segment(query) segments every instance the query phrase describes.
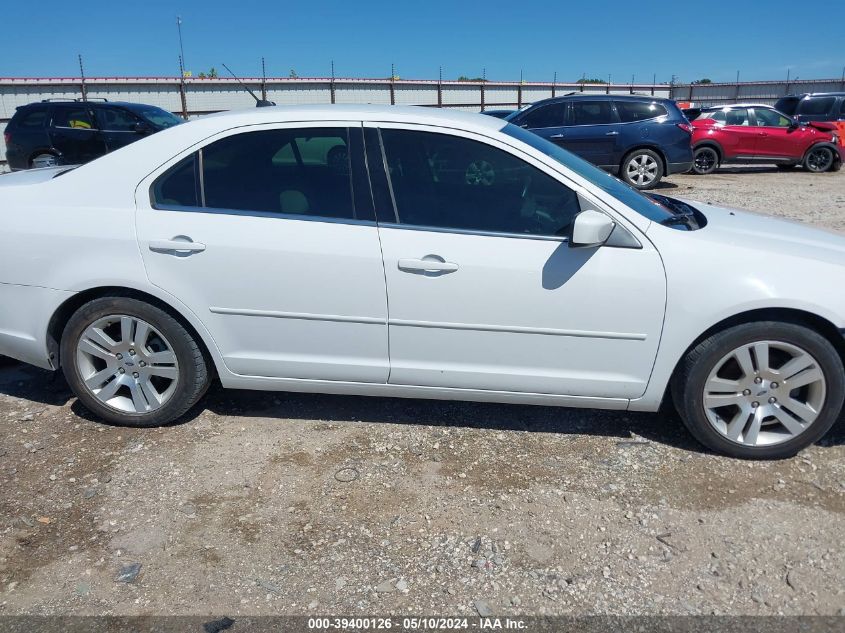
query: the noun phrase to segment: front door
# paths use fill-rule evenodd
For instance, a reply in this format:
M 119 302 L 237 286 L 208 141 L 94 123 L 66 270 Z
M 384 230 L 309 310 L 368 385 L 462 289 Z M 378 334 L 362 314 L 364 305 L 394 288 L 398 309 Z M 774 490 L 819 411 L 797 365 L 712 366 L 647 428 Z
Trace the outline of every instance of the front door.
M 127 110 L 115 106 L 95 108 L 95 111 L 99 127 L 108 151 L 113 151 L 140 139 L 145 134 L 138 129 L 139 124 L 145 126 L 141 119 Z M 148 129 L 147 125 L 144 129 Z
M 288 124 L 229 134 L 143 181 L 136 196 L 138 242 L 150 281 L 184 302 L 209 329 L 229 371 L 248 376 L 386 383 L 388 374 L 386 289 L 379 240 L 370 196 L 363 165 L 363 145 L 360 125 L 350 128 L 345 123 L 305 125 Z
M 644 240 L 641 248 L 570 248 L 565 237 L 573 217 L 583 208 L 600 208 L 587 192 L 524 155 L 488 139 L 407 126 L 381 124 L 381 134 L 389 176 L 390 195 L 378 195 L 380 231 L 389 300 L 390 384 L 633 399 L 644 392 L 657 351 L 665 303 L 665 278 L 659 254 Z M 384 165 L 377 147 L 368 160 L 371 167 Z M 368 153 L 379 142 L 367 134 Z M 384 175 L 372 175 L 376 188 Z M 395 199 L 395 209 L 383 208 Z
M 774 110 L 766 108 L 754 108 L 755 128 L 758 134 L 755 152 L 756 158 L 786 159 L 801 160 L 807 144 L 807 136 L 805 128 L 793 124 L 792 120 Z

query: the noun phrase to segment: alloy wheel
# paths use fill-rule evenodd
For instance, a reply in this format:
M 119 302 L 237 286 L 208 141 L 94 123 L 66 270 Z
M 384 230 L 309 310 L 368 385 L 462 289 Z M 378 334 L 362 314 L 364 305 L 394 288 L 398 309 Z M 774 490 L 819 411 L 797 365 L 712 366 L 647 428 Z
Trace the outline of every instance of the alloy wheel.
M 640 154 L 635 156 L 627 163 L 626 170 L 627 177 L 629 181 L 634 183 L 638 186 L 646 186 L 654 182 L 657 177 L 659 166 L 656 160 L 652 156 L 645 154 Z
M 807 156 L 805 164 L 810 171 L 817 172 L 824 172 L 831 168 L 834 159 L 833 154 L 829 148 L 823 148 L 825 147 L 812 150 Z
M 703 403 L 707 419 L 716 431 L 732 442 L 747 446 L 771 446 L 791 440 L 805 432 L 819 416 L 825 402 L 827 383 L 819 363 L 810 353 L 794 345 L 780 341 L 764 340 L 741 346 L 724 356 L 710 373 L 705 383 Z
M 710 148 L 702 148 L 695 153 L 694 162 L 695 171 L 700 174 L 706 174 L 712 172 L 716 167 L 718 159 L 716 152 Z
M 43 153 L 45 154 L 40 154 L 34 157 L 31 162 L 33 168 L 38 168 L 53 167 L 58 165 L 58 160 L 56 156 L 48 153 Z
M 173 396 L 179 381 L 178 361 L 172 346 L 160 332 L 144 320 L 129 315 L 111 315 L 99 319 L 85 329 L 77 342 L 76 351 L 78 371 L 86 389 L 106 406 L 125 413 L 136 414 L 148 413 L 161 407 Z

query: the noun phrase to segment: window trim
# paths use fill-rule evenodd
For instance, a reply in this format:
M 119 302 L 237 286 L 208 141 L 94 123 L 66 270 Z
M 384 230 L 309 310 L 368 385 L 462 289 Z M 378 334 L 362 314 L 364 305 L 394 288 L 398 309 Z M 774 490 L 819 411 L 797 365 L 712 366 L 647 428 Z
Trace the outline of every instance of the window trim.
M 226 130 L 200 140 L 168 161 L 145 179 L 150 209 L 157 211 L 167 211 L 237 215 L 306 221 L 325 222 L 358 225 L 376 225 L 374 210 L 370 207 L 363 210 L 366 214 L 372 214 L 370 218 L 360 218 L 356 193 L 357 180 L 353 163 L 357 159 L 363 160 L 363 156 L 355 156 L 358 149 L 363 154 L 363 143 L 354 143 L 352 137 L 356 129 L 360 129 L 361 121 L 284 121 L 276 123 L 240 126 Z M 347 132 L 347 147 L 350 153 L 350 190 L 353 212 L 356 217 L 348 218 L 315 215 L 291 214 L 278 212 L 243 209 L 230 209 L 206 206 L 203 168 L 203 150 L 218 141 L 237 135 L 267 131 L 286 130 L 301 130 L 310 128 L 316 129 L 333 128 L 344 128 Z M 202 206 L 190 206 L 165 204 L 155 201 L 155 184 L 174 167 L 192 155 L 195 156 L 195 180 Z

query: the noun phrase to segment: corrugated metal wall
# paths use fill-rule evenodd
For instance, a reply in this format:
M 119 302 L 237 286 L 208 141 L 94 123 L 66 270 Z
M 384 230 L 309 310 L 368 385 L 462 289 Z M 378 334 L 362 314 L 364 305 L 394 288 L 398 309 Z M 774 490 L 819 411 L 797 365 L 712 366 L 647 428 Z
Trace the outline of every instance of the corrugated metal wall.
M 743 100 L 770 102 L 787 93 L 845 90 L 843 82 L 834 80 L 695 85 L 589 85 L 533 82 L 461 82 L 451 81 L 368 79 L 274 79 L 266 79 L 263 84 L 267 99 L 282 105 L 320 103 L 397 104 L 451 107 L 469 111 L 481 109 L 483 103 L 486 108 L 513 108 L 539 100 L 572 92 L 623 94 L 650 94 L 708 105 Z M 176 113 L 183 113 L 183 89 L 185 109 L 190 117 L 217 111 L 254 107 L 254 99 L 233 79 L 188 79 L 182 84 L 178 78 L 92 78 L 85 81 L 88 98 L 139 102 L 158 106 Z M 0 79 L 0 127 L 4 126 L 18 106 L 44 99 L 73 99 L 82 97 L 82 86 L 79 79 L 34 78 L 30 79 Z M 251 78 L 243 80 L 259 97 L 262 92 L 262 79 Z M 0 144 L 0 164 L 5 160 L 5 146 Z

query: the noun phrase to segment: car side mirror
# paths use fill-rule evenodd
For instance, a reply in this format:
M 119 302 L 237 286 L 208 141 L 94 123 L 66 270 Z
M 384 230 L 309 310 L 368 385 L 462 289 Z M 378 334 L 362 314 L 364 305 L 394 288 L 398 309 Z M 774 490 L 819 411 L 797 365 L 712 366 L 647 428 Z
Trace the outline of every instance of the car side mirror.
M 147 123 L 140 121 L 134 124 L 134 131 L 139 134 L 144 135 L 150 134 L 153 130 Z
M 790 124 L 787 129 L 794 130 L 800 127 L 800 122 L 796 119 L 792 119 Z
M 576 215 L 573 222 L 568 245 L 573 248 L 585 248 L 602 246 L 608 240 L 616 225 L 612 219 L 603 213 L 592 209 L 588 209 Z

